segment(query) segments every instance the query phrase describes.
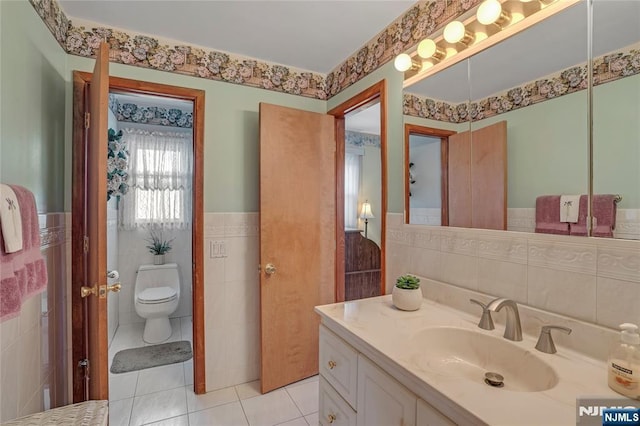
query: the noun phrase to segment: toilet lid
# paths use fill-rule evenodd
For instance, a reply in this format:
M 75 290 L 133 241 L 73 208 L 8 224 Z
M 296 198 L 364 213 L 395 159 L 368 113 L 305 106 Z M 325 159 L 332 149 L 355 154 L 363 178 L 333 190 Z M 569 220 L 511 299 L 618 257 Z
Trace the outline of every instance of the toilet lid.
M 172 288 L 164 286 L 160 287 L 147 288 L 138 294 L 138 301 L 142 303 L 160 303 L 172 300 L 177 297 L 177 292 Z

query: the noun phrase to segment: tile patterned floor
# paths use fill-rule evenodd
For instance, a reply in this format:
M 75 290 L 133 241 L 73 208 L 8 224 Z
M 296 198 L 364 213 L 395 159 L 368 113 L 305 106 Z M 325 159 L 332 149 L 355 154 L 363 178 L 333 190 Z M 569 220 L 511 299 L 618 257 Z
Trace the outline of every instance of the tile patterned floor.
M 110 374 L 110 426 L 164 425 L 179 426 L 237 426 L 297 426 L 318 425 L 318 376 L 309 378 L 263 395 L 259 392 L 259 380 L 199 395 L 193 393 L 193 360 L 187 362 L 122 374 Z M 146 345 L 142 340 L 143 322 L 119 327 L 109 349 L 110 362 L 119 350 Z M 168 341 L 191 340 L 191 317 L 171 320 L 173 333 Z

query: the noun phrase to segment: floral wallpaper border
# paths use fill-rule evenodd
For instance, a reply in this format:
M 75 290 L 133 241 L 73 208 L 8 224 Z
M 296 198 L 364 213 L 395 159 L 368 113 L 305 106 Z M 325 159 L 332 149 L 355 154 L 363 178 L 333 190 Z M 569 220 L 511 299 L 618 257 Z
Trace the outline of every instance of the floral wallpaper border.
M 369 146 L 373 147 L 380 148 L 380 136 L 378 135 L 359 132 L 353 131 L 345 131 L 345 141 L 347 145 L 358 146 Z
M 388 26 L 369 42 L 327 75 L 326 84 L 327 98 L 331 98 L 392 60 L 398 54 L 403 52 L 416 45 L 420 41 L 459 16 L 463 14 L 481 2 L 481 0 L 436 0 L 434 1 L 420 1 Z
M 482 0 L 446 0 L 420 1 L 388 26 L 364 46 L 327 75 L 303 71 L 286 66 L 187 45 L 173 45 L 150 36 L 130 34 L 124 31 L 103 27 L 87 29 L 82 26 L 75 26 L 60 8 L 56 0 L 29 0 L 34 8 L 66 53 L 92 58 L 101 40 L 106 40 L 110 46 L 109 61 L 237 84 L 323 100 L 331 98 L 392 60 L 396 55 L 414 46 L 420 41 L 477 5 Z M 433 100 L 425 100 L 426 105 L 420 105 L 420 101 L 405 100 L 405 110 L 408 104 L 416 111 L 424 111 L 432 116 L 449 117 L 447 121 L 464 120 L 467 115 L 474 117 L 487 117 L 498 114 L 516 106 L 521 107 L 582 89 L 586 69 L 575 67 L 564 71 L 565 75 L 536 87 L 518 88 L 492 101 L 485 100 L 467 110 L 464 106 L 448 104 Z M 594 64 L 595 75 L 594 82 L 598 84 L 625 76 L 618 68 L 627 66 L 623 62 L 638 62 L 637 57 L 625 58 L 607 55 Z M 607 74 L 616 74 L 615 78 L 609 78 Z
M 115 96 L 109 94 L 109 108 L 114 114 L 118 122 L 126 122 L 184 128 L 193 128 L 193 113 L 189 111 L 185 111 L 175 108 L 171 108 L 152 106 L 142 106 L 129 102 L 120 103 Z
M 421 1 L 391 24 L 328 75 L 307 72 L 283 65 L 269 63 L 232 54 L 186 45 L 178 45 L 149 36 L 130 34 L 125 31 L 104 27 L 87 28 L 75 25 L 64 13 L 55 0 L 29 0 L 61 46 L 67 53 L 85 57 L 94 57 L 100 41 L 106 40 L 110 47 L 109 59 L 113 62 L 171 72 L 324 100 L 340 92 L 388 62 L 397 54 L 413 46 L 420 40 L 476 5 L 482 0 L 438 0 L 431 2 Z
M 486 98 L 477 102 L 453 104 L 409 93 L 403 93 L 403 114 L 411 116 L 445 122 L 458 123 L 470 120 L 476 121 L 498 115 L 586 89 L 588 84 L 587 79 L 587 64 L 566 69 L 555 74 L 508 90 L 497 95 Z M 593 75 L 594 86 L 610 82 L 633 75 L 640 74 L 640 46 L 636 45 L 624 50 L 599 57 L 594 60 Z

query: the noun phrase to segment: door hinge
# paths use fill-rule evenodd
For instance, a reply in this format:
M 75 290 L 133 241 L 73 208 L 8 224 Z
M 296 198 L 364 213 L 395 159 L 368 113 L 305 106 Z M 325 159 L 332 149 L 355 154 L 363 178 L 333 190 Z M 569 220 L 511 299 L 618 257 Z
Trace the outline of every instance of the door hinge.
M 85 359 L 81 359 L 78 363 L 78 366 L 81 367 L 89 367 L 89 360 L 87 358 L 83 358 Z
M 89 237 L 85 236 L 84 235 L 83 246 L 84 253 L 88 253 L 89 251 Z
M 84 115 L 84 125 L 85 129 L 89 129 L 90 125 L 90 114 L 89 112 L 85 112 Z

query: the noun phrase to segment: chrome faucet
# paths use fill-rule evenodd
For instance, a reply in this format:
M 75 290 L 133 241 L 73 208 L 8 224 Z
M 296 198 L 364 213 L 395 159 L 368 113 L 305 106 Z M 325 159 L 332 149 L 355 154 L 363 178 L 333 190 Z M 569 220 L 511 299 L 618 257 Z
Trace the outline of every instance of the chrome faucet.
M 470 302 L 478 305 L 483 309 L 482 313 L 481 318 L 478 324 L 479 328 L 487 330 L 492 330 L 495 328 L 492 319 L 490 311 L 488 310 L 488 306 L 479 301 L 475 299 L 470 299 Z
M 522 335 L 521 324 L 517 304 L 512 300 L 504 298 L 499 298 L 492 301 L 488 304 L 487 309 L 494 312 L 500 311 L 502 308 L 506 308 L 506 314 L 507 314 L 504 338 L 514 341 L 522 341 Z
M 552 354 L 557 352 L 550 332 L 553 328 L 561 331 L 567 334 L 570 334 L 572 330 L 570 328 L 559 326 L 550 325 L 548 326 L 543 326 L 541 329 L 541 333 L 535 348 L 540 351 L 546 353 Z

